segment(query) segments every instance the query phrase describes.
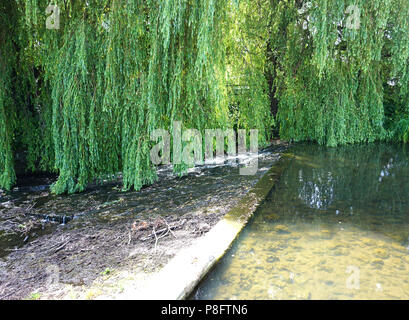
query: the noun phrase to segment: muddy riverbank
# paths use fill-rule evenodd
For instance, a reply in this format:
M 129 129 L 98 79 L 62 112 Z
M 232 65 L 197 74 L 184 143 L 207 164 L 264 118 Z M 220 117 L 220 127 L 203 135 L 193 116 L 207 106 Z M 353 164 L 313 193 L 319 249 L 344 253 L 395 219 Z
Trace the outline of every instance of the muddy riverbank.
M 169 168 L 160 169 L 158 183 L 137 192 L 121 192 L 119 183 L 106 183 L 102 186 L 93 186 L 85 193 L 67 196 L 53 196 L 48 190 L 49 181 L 23 186 L 0 196 L 0 230 L 2 237 L 0 264 L 0 299 L 96 298 L 103 293 L 92 290 L 105 282 L 113 284 L 114 291 L 122 289 L 116 276 L 125 270 L 130 274 L 150 274 L 160 269 L 179 251 L 207 232 L 219 221 L 277 160 L 286 146 L 273 146 L 259 155 L 259 170 L 255 176 L 240 176 L 237 158 L 219 165 L 195 168 L 187 176 L 180 178 L 174 177 Z

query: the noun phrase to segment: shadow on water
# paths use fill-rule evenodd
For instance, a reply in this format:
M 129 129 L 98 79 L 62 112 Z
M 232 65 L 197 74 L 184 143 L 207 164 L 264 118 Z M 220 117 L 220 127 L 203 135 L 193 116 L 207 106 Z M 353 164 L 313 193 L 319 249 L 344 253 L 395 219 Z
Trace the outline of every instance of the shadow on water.
M 202 283 L 194 295 L 196 299 L 380 299 L 409 298 L 409 257 L 408 253 L 409 219 L 409 149 L 403 145 L 378 143 L 330 148 L 305 144 L 295 146 L 289 151 L 295 153 L 295 158 L 286 169 L 277 183 L 264 202 L 260 205 L 252 219 L 230 251 Z

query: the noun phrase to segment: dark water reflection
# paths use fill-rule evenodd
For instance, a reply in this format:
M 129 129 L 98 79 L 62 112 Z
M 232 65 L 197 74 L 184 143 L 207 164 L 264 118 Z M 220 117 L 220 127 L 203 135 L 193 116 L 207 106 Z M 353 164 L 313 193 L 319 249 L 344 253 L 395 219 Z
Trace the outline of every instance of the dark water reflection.
M 279 191 L 271 193 L 267 201 L 261 209 L 271 207 L 271 203 L 282 206 L 280 214 L 285 222 L 295 222 L 299 219 L 310 220 L 324 219 L 335 222 L 344 221 L 365 229 L 383 232 L 403 241 L 407 240 L 407 234 L 398 234 L 402 224 L 409 224 L 409 149 L 399 145 L 375 144 L 343 147 L 332 150 L 317 146 L 299 146 L 293 149 L 297 157 L 283 176 Z

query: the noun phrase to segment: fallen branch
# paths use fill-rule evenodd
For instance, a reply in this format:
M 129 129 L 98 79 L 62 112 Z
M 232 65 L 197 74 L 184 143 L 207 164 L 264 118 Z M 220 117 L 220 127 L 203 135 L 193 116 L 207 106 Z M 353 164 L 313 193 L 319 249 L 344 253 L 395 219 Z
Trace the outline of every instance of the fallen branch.
M 152 229 L 152 233 L 147 236 L 139 239 L 144 242 L 150 240 L 155 240 L 155 249 L 157 246 L 157 244 L 159 240 L 165 237 L 170 233 L 174 236 L 173 237 L 177 238 L 176 234 L 172 231 L 179 228 L 183 226 L 186 222 L 186 220 L 184 219 L 178 223 L 174 225 L 169 225 L 165 219 L 161 219 L 161 222 L 167 226 L 156 231 L 155 225 L 152 225 L 153 231 Z M 128 235 L 128 245 L 131 243 L 132 239 L 132 235 L 137 229 L 134 223 L 131 230 Z
M 158 235 L 162 236 L 165 231 L 166 233 L 166 234 L 175 229 L 179 227 L 180 226 L 168 226 L 165 228 L 161 229 L 156 232 L 156 231 L 146 237 L 142 238 L 141 241 L 145 241 L 149 240 L 153 238 L 156 238 Z M 154 228 L 153 228 L 154 230 L 156 229 Z M 174 234 L 173 231 L 172 234 Z
M 3 249 L 6 251 L 10 252 L 14 252 L 21 251 L 25 249 L 24 247 L 20 248 L 8 249 L 10 248 Z
M 65 247 L 70 241 L 69 239 L 67 242 L 66 240 L 66 242 L 62 244 L 60 243 L 51 247 L 48 251 L 48 252 L 52 252 L 50 251 L 54 250 L 53 253 L 56 253 Z M 55 248 L 56 247 L 58 248 Z

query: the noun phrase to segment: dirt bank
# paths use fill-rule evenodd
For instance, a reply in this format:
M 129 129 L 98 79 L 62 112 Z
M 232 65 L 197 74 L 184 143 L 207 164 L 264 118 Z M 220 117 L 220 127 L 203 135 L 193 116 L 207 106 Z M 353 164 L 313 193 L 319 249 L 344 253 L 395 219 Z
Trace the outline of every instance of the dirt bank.
M 121 193 L 116 186 L 112 187 L 102 196 L 99 188 L 81 195 L 54 197 L 41 191 L 35 200 L 36 206 L 29 209 L 30 217 L 43 215 L 53 209 L 53 214 L 74 217 L 66 226 L 43 220 L 33 220 L 35 224 L 48 223 L 53 226 L 39 228 L 48 231 L 43 234 L 38 234 L 25 244 L 16 245 L 8 249 L 10 253 L 0 259 L 0 299 L 92 299 L 122 290 L 121 284 L 125 273 L 131 276 L 148 274 L 158 271 L 179 251 L 210 230 L 238 201 L 258 180 L 279 157 L 280 152 L 284 150 L 284 146 L 276 146 L 272 151 L 262 154 L 259 159 L 259 173 L 254 176 L 240 176 L 237 166 L 226 166 L 200 169 L 183 178 L 164 178 L 154 185 L 137 193 Z M 68 211 L 75 201 L 76 212 Z M 7 211 L 2 202 L 0 210 Z M 29 232 L 21 237 L 31 236 Z

